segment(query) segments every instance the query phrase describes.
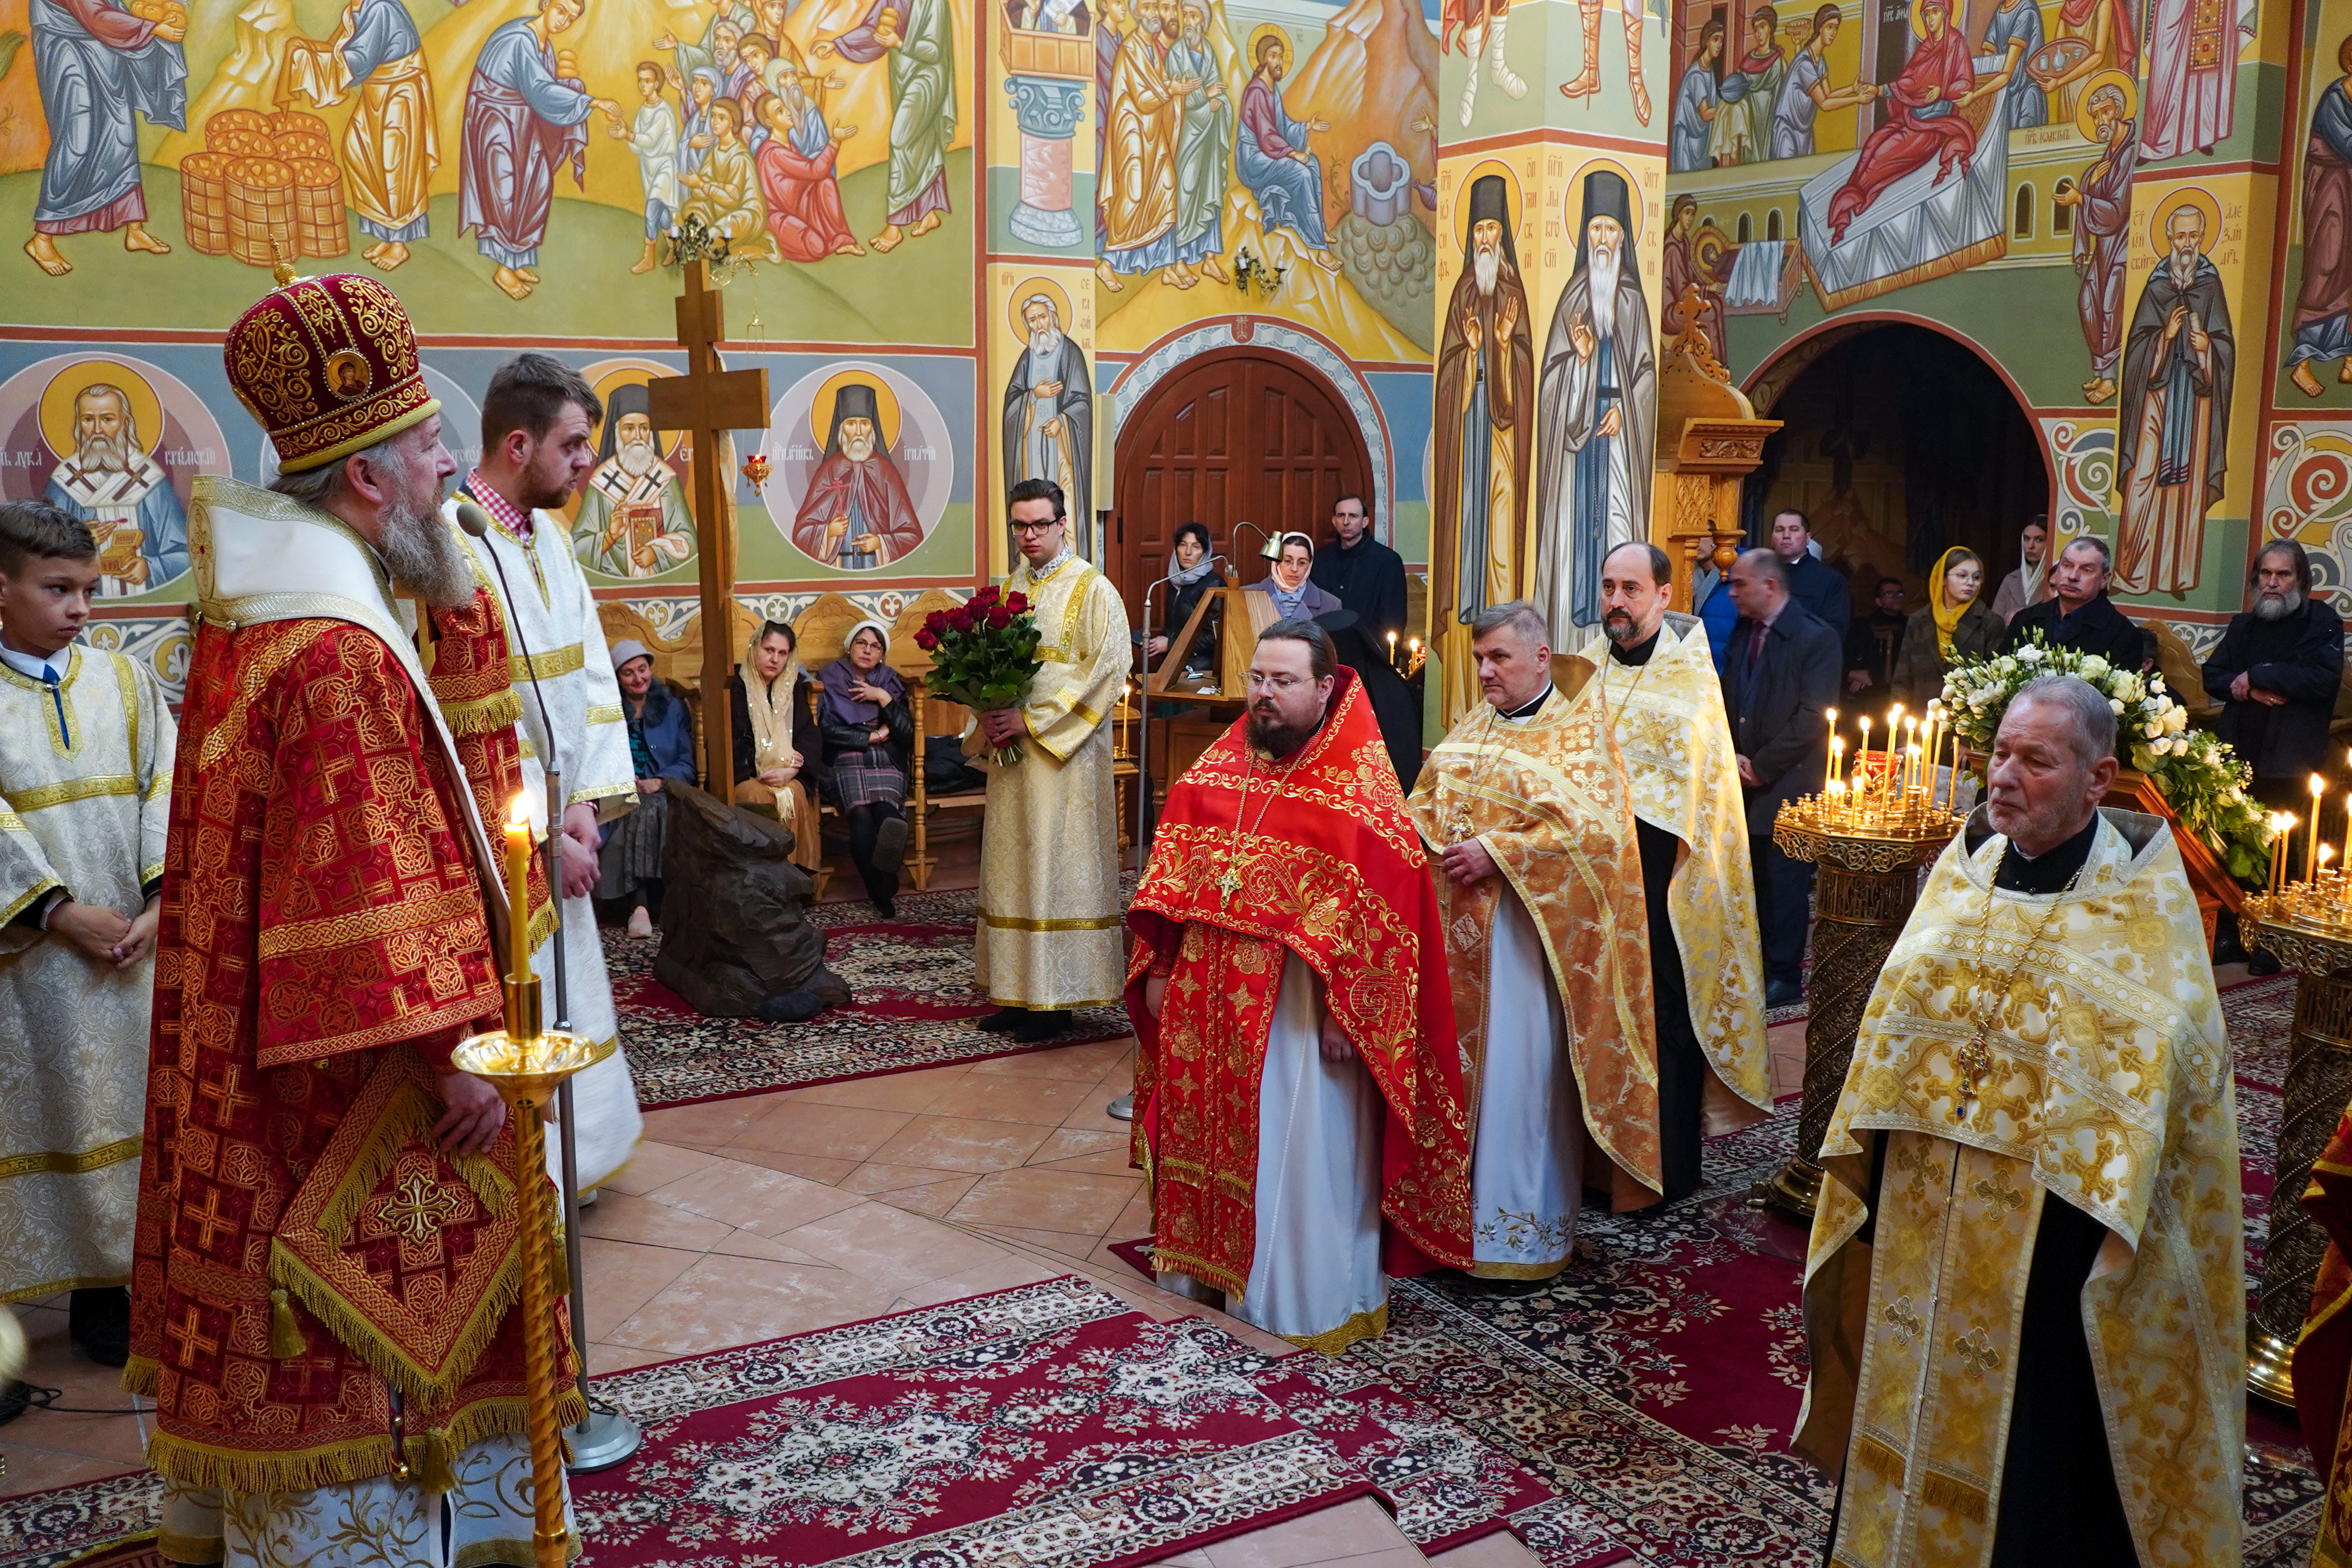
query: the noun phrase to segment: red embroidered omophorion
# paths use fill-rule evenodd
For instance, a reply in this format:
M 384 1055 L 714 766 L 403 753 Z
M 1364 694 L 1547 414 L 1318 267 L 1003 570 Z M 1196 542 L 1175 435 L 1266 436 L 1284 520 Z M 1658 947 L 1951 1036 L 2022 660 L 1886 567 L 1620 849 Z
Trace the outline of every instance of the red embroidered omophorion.
M 1253 754 L 1240 719 L 1171 787 L 1149 863 L 1127 917 L 1136 939 L 1126 995 L 1139 1037 L 1133 1155 L 1152 1176 L 1157 1264 L 1238 1295 L 1252 1272 L 1261 1072 L 1287 954 L 1307 961 L 1326 984 L 1328 1005 L 1378 1085 L 1388 1108 L 1382 1147 L 1383 1267 L 1392 1276 L 1471 1263 L 1469 1159 L 1453 1006 L 1431 873 L 1368 702 L 1351 671 L 1339 669 L 1325 725 L 1295 758 L 1273 766 Z M 1143 986 L 1155 968 L 1170 976 L 1169 998 L 1159 1019 L 1143 1006 Z
M 186 694 L 162 907 L 133 1289 L 132 1358 L 123 1381 L 157 1402 L 149 1463 L 176 1481 L 246 1493 L 299 1490 L 420 1467 L 425 1476 L 468 1443 L 525 1427 L 517 1236 L 510 1132 L 485 1155 L 446 1155 L 430 1136 L 440 1105 L 436 1077 L 461 1033 L 498 1017 L 499 992 L 460 791 L 395 651 L 358 624 L 322 619 L 200 628 Z M 397 1454 L 390 1388 L 404 1398 Z

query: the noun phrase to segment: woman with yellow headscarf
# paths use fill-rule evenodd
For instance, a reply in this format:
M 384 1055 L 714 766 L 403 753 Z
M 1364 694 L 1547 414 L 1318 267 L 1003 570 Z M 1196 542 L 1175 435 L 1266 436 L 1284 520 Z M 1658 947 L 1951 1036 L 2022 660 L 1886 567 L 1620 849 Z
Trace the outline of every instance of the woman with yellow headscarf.
M 2004 629 L 1982 596 L 1986 570 L 1979 556 L 1969 549 L 1956 547 L 1944 552 L 1928 580 L 1928 606 L 1914 613 L 1906 630 L 1889 688 L 1894 698 L 1913 712 L 1941 693 L 1946 671 L 1954 663 L 1988 657 L 1996 651 Z

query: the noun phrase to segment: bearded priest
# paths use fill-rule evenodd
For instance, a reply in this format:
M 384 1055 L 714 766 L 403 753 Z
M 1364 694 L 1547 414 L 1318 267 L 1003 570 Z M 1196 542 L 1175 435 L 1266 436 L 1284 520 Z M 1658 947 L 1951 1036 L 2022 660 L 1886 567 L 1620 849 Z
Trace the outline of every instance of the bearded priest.
M 2048 675 L 2012 697 L 1990 749 L 1989 797 L 1938 860 L 1866 1006 L 1842 1098 L 1828 1127 L 1803 1290 L 1811 1374 L 1795 1446 L 1842 1480 L 1830 1560 L 1854 1568 L 1952 1563 L 2189 1567 L 2241 1562 L 2241 1483 L 2245 1420 L 2242 1197 L 2231 1057 L 2195 899 L 2169 828 L 2157 818 L 2097 807 L 2116 769 L 2108 701 L 2078 677 Z
M 1408 804 L 1415 828 L 1437 858 L 1454 1019 L 1471 1119 L 1474 1276 L 1517 1282 L 1549 1280 L 1568 1263 L 1584 1186 L 1607 1189 L 1619 1211 L 1656 1202 L 1660 1193 L 1659 1099 L 1648 944 L 1635 917 L 1643 888 L 1634 821 L 1593 662 L 1579 654 L 1553 661 L 1548 628 L 1532 603 L 1515 600 L 1473 618 L 1471 648 L 1484 702 L 1465 714 L 1430 757 Z M 1587 1169 L 1588 1145 L 1608 1164 Z
M 559 511 L 595 463 L 593 437 L 605 411 L 583 376 L 550 355 L 528 351 L 499 367 L 482 398 L 482 457 L 445 510 L 482 596 L 456 613 L 436 613 L 436 632 L 445 637 L 476 635 L 506 647 L 509 682 L 502 686 L 489 669 L 487 690 L 445 710 L 453 731 L 467 738 L 511 720 L 520 741 L 520 785 L 537 832 L 560 832 L 563 1017 L 570 1030 L 595 1041 L 618 1040 L 618 1019 L 591 895 L 597 880 L 600 826 L 634 809 L 637 786 L 619 694 L 593 599 Z M 584 1199 L 632 1157 L 641 1134 L 642 1119 L 625 1052 L 617 1050 L 572 1080 L 578 1192 Z M 530 937 L 551 1020 L 558 1017 L 556 918 L 534 895 Z M 461 747 L 478 799 L 497 792 L 501 819 L 514 797 L 497 745 Z M 478 538 L 458 525 L 457 505 L 470 500 L 489 524 Z M 548 771 L 557 773 L 564 796 L 559 821 L 549 823 Z M 561 1178 L 561 1142 L 547 1139 L 551 1173 Z M 449 689 L 438 658 L 434 676 Z
M 1469 1173 L 1461 1082 L 1438 908 L 1425 862 L 1364 692 L 1313 621 L 1279 620 L 1259 635 L 1248 678 L 1247 712 L 1174 784 L 1127 924 L 1135 939 L 1126 996 L 1139 1035 L 1132 1157 L 1148 1174 L 1161 1281 L 1290 1341 L 1333 1354 L 1387 1326 L 1387 1277 L 1469 1265 Z
M 1664 1197 L 1676 1202 L 1700 1187 L 1702 1136 L 1732 1132 L 1769 1113 L 1772 1088 L 1764 1023 L 1762 963 L 1743 800 L 1720 682 L 1703 625 L 1694 618 L 1667 615 L 1672 567 L 1663 549 L 1639 541 L 1618 546 L 1601 563 L 1601 632 L 1584 653 L 1605 674 L 1611 729 L 1629 788 L 1636 824 L 1655 1018 Z
M 520 1269 L 522 1209 L 512 1186 L 514 1146 L 498 1092 L 449 1065 L 453 1045 L 501 1012 L 492 936 L 508 916 L 461 766 L 392 594 L 395 586 L 435 605 L 462 604 L 475 589 L 465 558 L 435 513 L 454 468 L 405 314 L 380 282 L 352 275 L 299 280 L 281 267 L 277 287 L 231 328 L 226 346 L 226 380 L 272 438 L 281 472 L 271 490 L 209 476 L 196 482 L 191 533 L 199 608 L 165 851 L 125 1387 L 155 1402 L 146 1458 L 163 1479 L 160 1553 L 175 1563 L 530 1562 L 533 1533 L 520 1312 L 509 1311 Z M 546 1324 L 568 1381 L 571 1346 L 560 1302 Z M 559 1418 L 583 1415 L 566 1381 Z

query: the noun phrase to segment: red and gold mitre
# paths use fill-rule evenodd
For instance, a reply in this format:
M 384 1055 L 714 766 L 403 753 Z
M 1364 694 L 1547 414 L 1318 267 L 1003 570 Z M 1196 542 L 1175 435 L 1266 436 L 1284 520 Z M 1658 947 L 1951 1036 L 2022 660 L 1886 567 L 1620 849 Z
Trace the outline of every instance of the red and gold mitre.
M 414 328 L 395 295 L 374 279 L 349 273 L 299 279 L 281 267 L 277 287 L 249 309 L 229 330 L 225 344 L 225 368 L 234 392 L 270 435 L 283 472 L 299 472 L 334 462 L 423 421 L 441 407 L 425 384 Z

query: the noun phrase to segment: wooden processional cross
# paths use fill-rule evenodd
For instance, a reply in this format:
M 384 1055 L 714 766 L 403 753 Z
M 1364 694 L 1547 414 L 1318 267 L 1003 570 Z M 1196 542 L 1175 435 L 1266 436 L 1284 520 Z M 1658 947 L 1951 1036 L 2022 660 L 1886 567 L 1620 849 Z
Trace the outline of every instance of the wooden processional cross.
M 656 430 L 685 431 L 690 434 L 703 643 L 700 717 L 706 788 L 723 803 L 731 800 L 734 783 L 731 710 L 726 687 L 733 660 L 730 609 L 737 558 L 732 475 L 722 470 L 724 444 L 730 431 L 765 428 L 770 416 L 765 369 L 722 371 L 717 349 L 724 336 L 720 293 L 709 287 L 707 262 L 697 258 L 684 264 L 686 292 L 676 300 L 678 343 L 687 350 L 688 370 L 684 375 L 653 378 L 648 386 L 651 423 Z

